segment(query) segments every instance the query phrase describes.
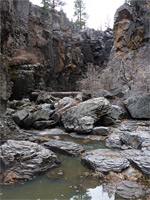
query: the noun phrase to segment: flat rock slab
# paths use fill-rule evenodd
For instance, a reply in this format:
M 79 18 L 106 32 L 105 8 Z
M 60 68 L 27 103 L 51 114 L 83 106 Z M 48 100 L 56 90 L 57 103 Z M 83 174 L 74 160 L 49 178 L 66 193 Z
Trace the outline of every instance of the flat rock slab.
M 146 175 L 150 175 L 150 151 L 146 150 L 125 150 L 122 152 L 121 153 L 122 156 L 127 158 L 131 163 L 131 164 L 144 174 Z
M 117 183 L 116 188 L 116 193 L 120 196 L 126 199 L 133 199 L 138 198 L 142 196 L 144 196 L 149 193 L 150 193 L 150 189 L 147 189 L 147 191 L 144 185 L 141 185 L 134 183 L 136 182 L 127 181 L 124 181 Z
M 1 146 L 0 151 L 0 158 L 6 174 L 14 172 L 13 173 L 14 180 L 15 179 L 23 179 L 30 180 L 43 173 L 49 169 L 55 167 L 57 167 L 60 163 L 58 160 L 56 155 L 51 151 L 35 143 L 27 141 L 19 141 L 9 140 Z
M 90 168 L 97 172 L 108 173 L 110 172 L 108 171 L 120 172 L 124 169 L 128 168 L 130 164 L 130 163 L 127 159 L 122 157 L 119 152 L 115 152 L 107 149 L 98 149 L 86 153 L 82 156 L 81 161 L 84 164 Z
M 143 173 L 146 175 L 150 175 L 150 152 L 148 156 L 144 156 L 140 157 L 142 156 L 131 158 L 131 160 L 133 164 L 134 165 Z
M 47 141 L 43 143 L 44 146 L 49 149 L 55 152 L 56 152 L 68 155 L 77 156 L 84 152 L 85 151 L 83 147 L 80 145 L 73 142 L 67 141 L 63 141 L 52 139 L 47 139 Z

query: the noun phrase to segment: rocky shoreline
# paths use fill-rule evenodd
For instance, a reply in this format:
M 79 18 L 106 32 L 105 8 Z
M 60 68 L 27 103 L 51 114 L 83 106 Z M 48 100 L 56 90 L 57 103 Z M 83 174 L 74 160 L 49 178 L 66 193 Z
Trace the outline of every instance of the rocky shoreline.
M 123 100 L 123 98 L 117 98 L 112 94 L 111 100 L 104 98 L 106 97 L 91 98 L 84 100 L 86 92 L 80 93 L 75 97 L 66 97 L 60 98 L 52 96 L 49 92 L 41 91 L 34 102 L 27 99 L 19 101 L 14 100 L 9 102 L 9 107 L 3 121 L 3 125 L 1 125 L 1 132 L 5 133 L 1 137 L 1 152 L 0 156 L 3 169 L 1 174 L 2 184 L 9 184 L 23 180 L 31 180 L 50 169 L 60 165 L 55 152 L 71 156 L 81 156 L 81 163 L 89 168 L 93 171 L 93 175 L 103 180 L 107 180 L 109 186 L 113 183 L 113 179 L 117 179 L 118 185 L 114 181 L 115 188 L 112 189 L 122 197 L 127 198 L 127 188 L 132 187 L 130 197 L 135 198 L 149 194 L 150 174 L 150 123 L 149 118 L 144 120 L 142 114 L 140 119 L 130 119 L 130 110 L 124 100 L 124 108 L 114 104 L 119 101 Z M 98 149 L 87 151 L 81 145 L 69 140 L 62 140 L 61 136 L 65 137 L 67 135 L 73 138 L 79 138 L 83 140 L 96 140 L 105 142 L 105 149 Z M 143 115 L 143 109 L 149 109 L 149 104 L 144 104 L 145 106 L 138 110 L 135 105 L 136 112 L 140 117 L 140 111 Z M 6 119 L 8 115 L 11 120 L 7 123 Z M 137 104 L 141 97 L 138 96 Z M 42 95 L 42 103 L 40 100 Z M 148 99 L 146 94 L 145 99 Z M 145 181 L 148 184 L 144 185 Z M 11 123 L 12 119 L 13 125 Z

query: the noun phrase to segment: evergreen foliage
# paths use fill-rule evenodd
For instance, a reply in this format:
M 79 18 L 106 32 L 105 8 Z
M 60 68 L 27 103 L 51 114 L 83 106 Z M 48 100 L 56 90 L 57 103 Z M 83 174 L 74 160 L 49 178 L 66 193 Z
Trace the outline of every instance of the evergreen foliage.
M 42 12 L 45 18 L 48 13 L 49 9 L 50 8 L 56 9 L 54 8 L 58 7 L 61 7 L 65 5 L 66 3 L 64 1 L 60 0 L 42 0 L 41 5 L 42 3 L 43 7 Z
M 86 23 L 88 16 L 86 12 L 85 11 L 85 7 L 86 9 L 85 4 L 83 0 L 75 0 L 74 3 L 74 8 L 75 10 L 74 15 L 77 19 L 76 18 L 76 23 L 79 24 L 81 30 L 83 27 L 85 28 Z

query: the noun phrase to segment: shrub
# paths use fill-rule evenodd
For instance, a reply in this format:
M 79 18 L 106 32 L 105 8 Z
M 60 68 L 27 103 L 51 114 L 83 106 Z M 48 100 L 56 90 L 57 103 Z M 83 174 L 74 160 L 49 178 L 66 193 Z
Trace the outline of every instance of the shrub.
M 100 78 L 100 73 L 98 69 L 100 67 L 96 66 L 92 65 L 94 64 L 88 64 L 87 73 L 86 71 L 85 78 L 80 81 L 78 81 L 79 89 L 82 90 L 87 90 L 91 92 L 92 96 L 95 96 L 96 92 L 101 89 Z

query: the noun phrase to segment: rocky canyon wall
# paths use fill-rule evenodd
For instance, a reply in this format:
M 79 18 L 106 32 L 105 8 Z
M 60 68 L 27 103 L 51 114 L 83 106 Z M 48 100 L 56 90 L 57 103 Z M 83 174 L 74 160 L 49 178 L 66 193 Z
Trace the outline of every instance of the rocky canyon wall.
M 86 72 L 88 63 L 92 63 L 101 67 L 106 66 L 108 61 L 111 49 L 113 45 L 113 34 L 111 29 L 106 30 L 105 32 L 92 30 L 90 29 L 80 31 L 78 26 L 74 23 L 68 20 L 64 12 L 55 10 L 51 9 L 46 17 L 43 16 L 41 7 L 33 5 L 27 0 L 22 1 L 16 0 L 2 0 L 1 9 L 2 18 L 1 27 L 1 53 L 7 57 L 8 61 L 8 68 L 11 72 L 11 79 L 13 83 L 11 99 L 20 99 L 24 97 L 28 97 L 32 91 L 37 90 L 64 91 L 72 91 L 77 89 L 76 84 L 78 80 L 82 79 L 82 75 Z
M 112 89 L 124 85 L 128 86 L 130 90 L 136 91 L 149 92 L 150 90 L 150 30 L 150 0 L 144 0 L 140 1 L 137 0 L 133 1 L 132 0 L 130 5 L 126 3 L 119 8 L 116 12 L 114 19 L 115 19 L 114 24 L 114 40 L 115 40 L 113 49 L 111 53 L 110 58 L 107 69 L 103 71 L 102 78 L 107 79 L 107 83 L 102 86 L 108 89 Z

